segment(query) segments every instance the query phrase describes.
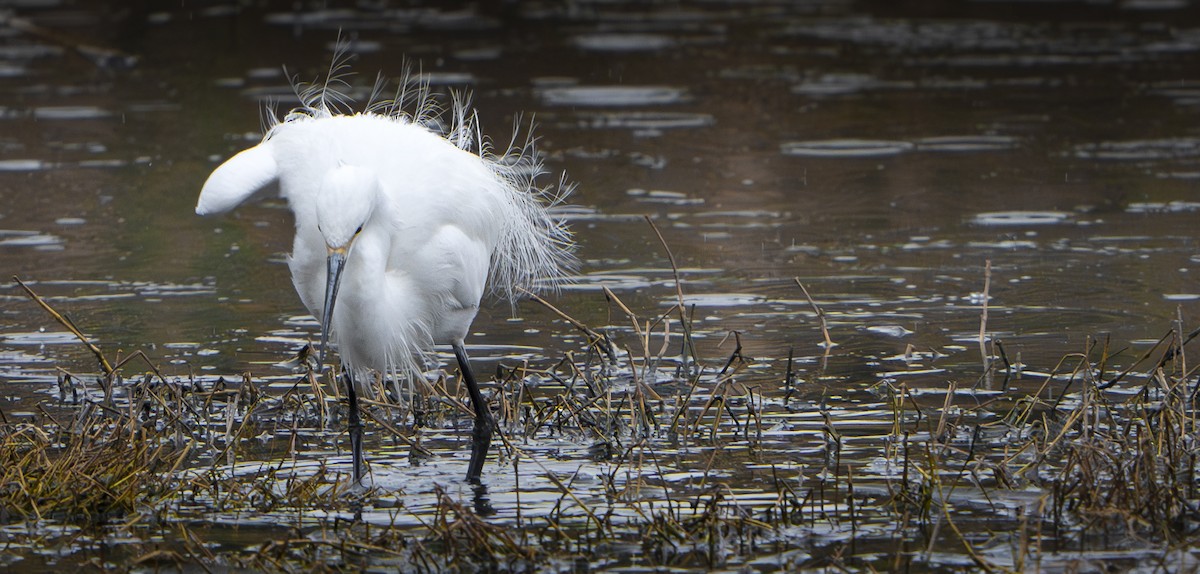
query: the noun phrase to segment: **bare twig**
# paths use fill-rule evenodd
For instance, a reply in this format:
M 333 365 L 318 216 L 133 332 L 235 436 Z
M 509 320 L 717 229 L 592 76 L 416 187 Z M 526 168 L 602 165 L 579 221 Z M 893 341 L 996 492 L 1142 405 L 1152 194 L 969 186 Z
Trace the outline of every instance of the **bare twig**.
M 982 304 L 979 334 L 979 345 L 984 371 L 987 372 L 990 366 L 990 356 L 987 350 L 985 342 L 988 317 L 988 309 L 991 273 L 991 263 L 990 259 L 985 262 L 985 280 L 984 289 L 982 295 Z
M 99 68 L 131 68 L 138 62 L 138 57 L 112 48 L 87 43 L 79 39 L 46 27 L 35 24 L 27 18 L 9 17 L 5 21 L 9 27 L 50 41 L 72 49 Z
M 542 305 L 569 323 L 584 334 L 588 338 L 590 343 L 600 348 L 611 360 L 615 361 L 615 355 L 611 345 L 607 338 L 586 325 L 570 316 L 536 294 L 523 288 L 518 288 L 534 301 Z
M 826 317 L 822 309 L 816 303 L 806 288 L 801 282 L 797 276 L 794 281 L 804 294 L 811 307 L 812 307 L 818 318 L 824 339 L 826 352 L 837 344 L 832 341 L 829 332 Z
M 84 344 L 87 349 L 95 356 L 107 380 L 113 374 L 114 369 L 97 346 L 90 342 L 74 324 L 70 319 L 56 311 L 41 297 L 37 294 L 24 282 L 14 275 L 12 278 L 33 300 Z
M 666 240 L 650 216 L 646 215 L 645 219 L 655 233 L 666 253 L 671 266 L 674 279 L 679 313 L 685 346 L 682 355 L 686 362 L 690 351 L 693 361 L 698 361 L 695 352 L 694 342 L 692 336 L 691 324 L 688 320 L 682 289 L 682 283 L 676 260 Z

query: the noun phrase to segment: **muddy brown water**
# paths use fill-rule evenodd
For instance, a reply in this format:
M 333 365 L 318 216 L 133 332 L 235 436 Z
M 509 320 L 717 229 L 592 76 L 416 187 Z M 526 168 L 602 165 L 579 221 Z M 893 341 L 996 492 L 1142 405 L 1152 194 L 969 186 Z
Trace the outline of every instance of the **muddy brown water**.
M 355 81 L 367 85 L 377 72 L 399 77 L 406 59 L 431 75 L 432 84 L 471 90 L 485 134 L 504 143 L 516 122 L 535 120 L 548 167 L 579 185 L 565 212 L 579 245 L 581 277 L 550 299 L 582 322 L 628 335 L 626 323 L 604 299 L 604 286 L 644 317 L 663 312 L 675 302 L 675 274 L 646 216 L 652 218 L 676 257 L 686 303 L 694 304 L 699 355 L 718 367 L 733 350 L 733 330 L 753 364 L 743 377 L 778 402 L 789 349 L 811 397 L 823 396 L 844 413 L 843 432 L 879 433 L 880 407 L 862 404 L 862 391 L 885 379 L 934 390 L 975 384 L 982 372 L 978 341 L 987 261 L 991 263 L 988 336 L 1001 340 L 1009 361 L 1048 372 L 1064 353 L 1082 351 L 1090 336 L 1143 351 L 1179 320 L 1190 330 L 1200 309 L 1200 254 L 1194 237 L 1200 202 L 1200 18 L 1182 1 L 917 3 L 904 9 L 872 2 L 710 2 L 644 6 L 597 2 L 505 4 L 501 7 L 335 3 L 327 7 L 275 3 L 106 6 L 103 2 L 15 2 L 4 10 L 56 35 L 34 34 L 25 26 L 0 27 L 0 271 L 23 278 L 107 351 L 147 352 L 169 376 L 215 377 L 250 371 L 269 380 L 292 376 L 282 363 L 317 332 L 291 287 L 284 258 L 291 242 L 291 218 L 280 201 L 266 198 L 221 218 L 197 218 L 192 211 L 201 184 L 218 162 L 258 140 L 264 101 L 290 106 L 286 73 L 313 80 L 325 71 L 338 30 L 353 40 Z M 8 416 L 26 416 L 52 395 L 58 368 L 94 372 L 91 356 L 11 284 L 0 285 L 0 393 Z M 514 317 L 503 303 L 484 308 L 467 343 L 485 372 L 498 361 L 551 362 L 584 342 L 570 326 L 536 304 L 523 302 Z M 821 439 L 801 432 L 820 427 L 818 418 L 787 425 L 768 449 L 782 466 Z M 62 40 L 118 49 L 137 61 L 99 66 Z M 802 281 L 826 314 L 836 347 L 823 359 L 819 323 L 793 278 Z M 430 482 L 460 473 L 461 460 L 449 458 L 415 473 Z M 587 460 L 588 444 L 554 446 L 559 465 Z M 505 474 L 492 476 L 493 504 L 511 510 Z M 386 487 L 414 480 L 403 460 L 380 481 Z M 880 454 L 865 441 L 858 455 L 866 463 Z M 371 453 L 384 469 L 392 466 L 383 450 Z M 901 360 L 910 345 L 924 360 Z

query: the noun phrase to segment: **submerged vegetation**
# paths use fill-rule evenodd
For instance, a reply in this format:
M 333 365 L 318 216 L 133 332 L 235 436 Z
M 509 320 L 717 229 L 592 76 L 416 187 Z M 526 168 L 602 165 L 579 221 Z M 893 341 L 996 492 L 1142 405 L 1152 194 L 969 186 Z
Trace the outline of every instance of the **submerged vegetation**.
M 1137 355 L 1096 340 L 1043 373 L 1008 359 L 1000 342 L 986 340 L 986 303 L 981 322 L 982 369 L 938 388 L 888 380 L 854 391 L 799 370 L 790 356 L 779 373 L 751 372 L 737 332 L 730 335 L 731 352 L 717 362 L 697 357 L 685 300 L 662 314 L 643 317 L 605 290 L 617 327 L 590 327 L 547 305 L 589 342 L 552 365 L 501 364 L 489 393 L 502 438 L 479 488 L 458 481 L 471 416 L 455 377 L 437 372 L 409 387 L 392 388 L 366 407 L 374 486 L 351 489 L 341 399 L 329 376 L 318 374 L 306 350 L 299 355 L 293 385 L 263 390 L 250 373 L 238 380 L 164 376 L 144 354 L 111 361 L 93 345 L 100 373 L 83 377 L 62 371 L 52 400 L 44 400 L 32 417 L 0 416 L 0 565 L 16 569 L 77 564 L 108 568 L 301 570 L 379 567 L 426 571 L 583 571 L 602 568 L 897 569 L 909 567 L 1011 571 L 1048 567 L 1077 568 L 1169 565 L 1172 571 L 1200 568 L 1192 553 L 1200 520 L 1196 373 L 1185 352 L 1196 335 L 1174 325 L 1155 346 Z M 834 392 L 854 394 L 861 408 L 829 405 Z M 28 294 L 74 334 L 80 331 L 26 287 Z M 905 358 L 918 363 L 929 358 L 912 348 Z M 824 329 L 824 315 L 812 298 L 813 316 Z

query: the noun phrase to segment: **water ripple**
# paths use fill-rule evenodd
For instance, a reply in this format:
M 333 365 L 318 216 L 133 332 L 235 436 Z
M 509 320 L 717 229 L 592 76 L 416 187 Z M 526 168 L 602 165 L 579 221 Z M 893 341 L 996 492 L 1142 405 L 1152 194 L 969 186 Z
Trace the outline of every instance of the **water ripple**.
M 934 152 L 960 152 L 995 151 L 1011 149 L 1017 147 L 1017 139 L 1009 136 L 987 135 L 966 135 L 964 136 L 940 136 L 916 139 L 915 143 L 918 150 Z
M 1165 138 L 1164 139 L 1117 141 L 1110 141 L 1082 144 L 1075 147 L 1074 155 L 1079 158 L 1086 159 L 1119 160 L 1158 160 L 1200 156 L 1200 138 Z
M 895 87 L 915 87 L 911 82 L 885 82 L 872 75 L 853 73 L 824 74 L 817 78 L 807 80 L 792 87 L 793 94 L 811 96 L 833 96 L 850 94 L 868 90 Z
M 7 230 L 0 230 L 0 236 L 10 236 L 0 239 L 0 247 L 28 247 L 40 250 L 53 250 L 62 249 L 63 239 L 51 234 L 27 231 Z
M 972 219 L 972 223 L 979 225 L 996 226 L 1023 225 L 1043 225 L 1056 224 L 1065 222 L 1071 217 L 1071 213 L 1054 211 L 1005 211 L 1001 212 L 995 212 L 979 213 Z
M 0 172 L 29 171 L 37 171 L 50 168 L 53 165 L 36 159 L 9 159 L 5 160 L 0 160 Z
M 660 34 L 638 33 L 597 33 L 593 34 L 583 34 L 573 37 L 570 42 L 580 49 L 595 51 L 612 52 L 654 51 L 674 46 L 675 42 L 671 37 Z
M 763 303 L 767 301 L 766 297 L 757 294 L 737 293 L 709 293 L 705 294 L 693 294 L 684 296 L 684 305 L 702 307 L 732 307 L 745 306 Z M 679 304 L 677 299 L 669 299 L 661 302 L 662 305 L 667 306 Z
M 781 147 L 784 154 L 803 157 L 861 158 L 892 156 L 914 148 L 911 142 L 887 140 L 850 139 L 831 139 L 827 140 L 801 141 L 797 142 L 785 142 Z
M 633 106 L 674 104 L 686 101 L 687 96 L 685 88 L 666 86 L 570 86 L 545 89 L 541 91 L 541 98 L 547 105 L 578 106 Z
M 44 106 L 33 109 L 33 118 L 40 120 L 73 120 L 100 119 L 112 116 L 112 112 L 93 106 Z
M 619 274 L 592 273 L 575 277 L 568 283 L 559 286 L 560 289 L 570 291 L 601 291 L 605 288 L 614 291 L 632 291 L 644 289 L 653 285 L 652 281 L 645 277 L 635 275 Z
M 589 113 L 581 114 L 584 126 L 597 129 L 628 129 L 643 130 L 650 129 L 654 130 L 709 127 L 716 122 L 711 114 L 703 113 L 630 111 L 625 112 Z
M 1130 213 L 1180 213 L 1200 211 L 1200 202 L 1178 200 L 1167 202 L 1131 202 L 1126 207 L 1126 211 Z
M 919 138 L 912 141 L 860 139 L 855 138 L 785 142 L 781 146 L 781 151 L 786 155 L 805 157 L 857 158 L 884 157 L 911 151 L 950 153 L 1001 151 L 1017 148 L 1018 139 L 1010 136 L 975 134 L 961 135 L 935 136 Z
M 6 333 L 0 337 L 7 345 L 22 346 L 61 345 L 77 344 L 80 341 L 72 333 L 65 331 L 36 331 L 34 332 L 12 332 Z M 96 341 L 89 339 L 90 343 Z

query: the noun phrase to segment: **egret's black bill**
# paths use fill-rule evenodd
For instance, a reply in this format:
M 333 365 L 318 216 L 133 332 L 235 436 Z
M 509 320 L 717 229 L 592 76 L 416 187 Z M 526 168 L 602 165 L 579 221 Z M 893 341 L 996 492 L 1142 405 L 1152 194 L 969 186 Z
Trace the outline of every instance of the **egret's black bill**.
M 324 367 L 331 325 L 331 320 L 344 266 L 346 261 L 346 253 L 342 250 L 330 250 L 327 260 L 327 281 L 321 321 L 320 357 L 319 364 L 322 371 Z

